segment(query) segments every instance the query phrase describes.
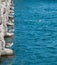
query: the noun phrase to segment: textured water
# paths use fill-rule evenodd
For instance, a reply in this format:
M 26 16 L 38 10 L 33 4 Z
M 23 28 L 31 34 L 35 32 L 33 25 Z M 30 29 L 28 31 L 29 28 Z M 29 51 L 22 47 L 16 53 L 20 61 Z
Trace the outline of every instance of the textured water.
M 37 0 L 16 0 L 14 1 L 15 7 L 15 39 L 13 49 L 15 50 L 16 58 L 15 56 L 13 64 L 9 64 L 12 65 L 57 65 L 57 1 L 55 0 L 41 0 L 43 1 Z M 4 65 L 6 65 L 5 63 Z M 7 65 L 9 65 L 8 63 Z

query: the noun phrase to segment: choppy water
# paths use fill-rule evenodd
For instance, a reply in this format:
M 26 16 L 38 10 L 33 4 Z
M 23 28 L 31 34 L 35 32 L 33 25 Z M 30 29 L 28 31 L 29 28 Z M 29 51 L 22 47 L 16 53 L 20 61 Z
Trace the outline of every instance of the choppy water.
M 47 0 L 40 1 L 38 0 L 16 0 L 14 1 L 15 7 L 15 39 L 13 49 L 15 50 L 16 58 L 15 56 L 13 64 L 9 64 L 12 65 L 57 65 L 57 1 L 55 0 L 49 0 L 51 1 Z M 5 63 L 4 65 L 6 65 Z

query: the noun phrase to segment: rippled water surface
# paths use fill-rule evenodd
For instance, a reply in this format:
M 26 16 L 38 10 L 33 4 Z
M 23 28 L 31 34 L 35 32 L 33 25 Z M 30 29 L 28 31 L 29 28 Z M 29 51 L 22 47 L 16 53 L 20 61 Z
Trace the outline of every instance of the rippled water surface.
M 57 1 L 55 0 L 41 0 L 43 1 L 35 0 L 16 0 L 14 1 L 15 7 L 15 39 L 13 47 L 14 51 L 15 49 L 16 58 L 15 56 L 13 64 L 9 64 L 12 65 L 57 65 Z

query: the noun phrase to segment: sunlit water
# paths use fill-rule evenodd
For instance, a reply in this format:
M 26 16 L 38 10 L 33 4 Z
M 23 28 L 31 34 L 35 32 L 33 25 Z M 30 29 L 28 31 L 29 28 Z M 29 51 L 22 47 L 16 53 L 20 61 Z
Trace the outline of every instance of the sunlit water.
M 15 7 L 15 39 L 14 44 L 12 48 L 14 49 L 16 57 L 13 59 L 13 63 L 12 64 L 8 64 L 9 62 L 9 60 L 4 61 L 4 65 L 6 65 L 5 62 L 7 62 L 7 65 L 57 65 L 57 1 L 55 0 L 51 1 L 53 0 L 48 1 L 50 0 L 37 1 L 39 0 L 16 0 L 14 1 Z

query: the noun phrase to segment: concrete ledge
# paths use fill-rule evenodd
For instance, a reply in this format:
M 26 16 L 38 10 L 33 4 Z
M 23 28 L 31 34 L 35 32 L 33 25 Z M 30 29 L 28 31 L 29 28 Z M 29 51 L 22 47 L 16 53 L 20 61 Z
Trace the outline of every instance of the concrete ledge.
M 8 33 L 8 31 L 4 37 L 13 37 L 14 35 L 14 33 Z
M 1 54 L 3 57 L 3 55 L 5 56 L 8 55 L 6 56 L 10 55 L 13 55 L 14 54 L 13 50 L 6 48 L 5 47 Z
M 14 23 L 9 22 L 5 23 L 9 26 L 14 26 Z

